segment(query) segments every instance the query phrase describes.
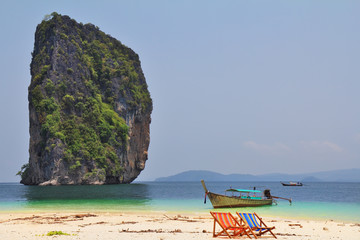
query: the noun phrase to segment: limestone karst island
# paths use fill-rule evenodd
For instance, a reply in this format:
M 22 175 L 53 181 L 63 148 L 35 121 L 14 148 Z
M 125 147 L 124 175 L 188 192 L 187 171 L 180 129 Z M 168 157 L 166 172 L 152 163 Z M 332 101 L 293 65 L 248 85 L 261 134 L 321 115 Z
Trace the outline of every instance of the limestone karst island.
M 151 120 L 152 102 L 144 75 L 141 68 L 139 57 L 133 50 L 125 46 L 119 41 L 101 31 L 95 25 L 78 23 L 69 17 L 53 13 L 41 22 L 36 28 L 34 49 L 32 54 L 31 71 L 31 81 L 28 91 L 30 127 L 29 163 L 24 165 L 20 171 L 21 183 L 28 185 L 93 184 L 106 184 L 129 183 L 133 181 L 145 167 L 145 163 L 148 158 L 148 148 L 150 140 L 149 129 Z

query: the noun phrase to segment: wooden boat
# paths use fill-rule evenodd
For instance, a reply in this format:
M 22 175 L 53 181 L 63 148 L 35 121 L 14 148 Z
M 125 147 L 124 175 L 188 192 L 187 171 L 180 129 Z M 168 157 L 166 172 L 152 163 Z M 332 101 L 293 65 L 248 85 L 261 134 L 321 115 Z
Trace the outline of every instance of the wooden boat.
M 232 194 L 231 196 L 214 193 L 208 191 L 203 180 L 201 180 L 203 187 L 205 191 L 205 204 L 206 202 L 206 196 L 209 198 L 214 208 L 225 208 L 246 207 L 250 207 L 259 206 L 270 205 L 274 202 L 273 198 L 270 193 L 270 190 L 265 190 L 263 196 L 257 196 L 255 195 L 261 193 L 261 191 L 257 190 L 232 189 L 227 189 L 226 192 L 231 192 Z M 234 196 L 234 193 L 238 193 L 239 195 Z
M 282 185 L 285 186 L 302 186 L 304 185 L 300 182 L 293 182 L 285 183 L 281 182 Z

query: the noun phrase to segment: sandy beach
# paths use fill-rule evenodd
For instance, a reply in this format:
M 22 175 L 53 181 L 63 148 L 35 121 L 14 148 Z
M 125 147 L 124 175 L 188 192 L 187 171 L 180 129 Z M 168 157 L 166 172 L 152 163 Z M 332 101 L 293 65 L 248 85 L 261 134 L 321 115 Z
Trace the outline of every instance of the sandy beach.
M 212 239 L 213 220 L 210 214 L 202 213 L 195 213 L 191 214 L 187 213 L 152 212 L 136 213 L 93 213 L 89 212 L 83 213 L 53 213 L 0 213 L 0 235 L 1 239 L 105 239 L 155 239 L 159 240 L 174 239 Z M 288 219 L 272 217 L 264 217 L 263 220 L 270 226 L 276 226 L 274 232 L 279 239 L 307 239 L 311 240 L 322 239 L 351 239 L 356 240 L 360 239 L 360 223 L 341 222 L 330 220 L 325 220 L 319 221 Z M 58 235 L 48 236 L 48 233 L 53 231 L 61 231 L 64 235 Z M 261 238 L 273 238 L 268 233 Z M 218 239 L 226 239 L 224 236 Z

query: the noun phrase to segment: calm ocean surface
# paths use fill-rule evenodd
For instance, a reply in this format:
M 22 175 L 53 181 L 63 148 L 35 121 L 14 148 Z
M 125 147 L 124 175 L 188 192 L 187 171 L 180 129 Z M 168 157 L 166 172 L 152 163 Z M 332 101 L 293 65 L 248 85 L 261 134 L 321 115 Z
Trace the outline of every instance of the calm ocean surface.
M 78 186 L 28 186 L 12 183 L 0 183 L 0 212 L 11 212 L 15 211 L 28 212 L 65 211 L 119 212 L 126 211 L 166 211 L 175 212 L 179 211 L 198 212 L 209 212 L 212 208 L 209 198 L 204 205 L 204 191 L 200 182 L 145 182 L 122 185 Z M 356 222 L 360 223 L 360 183 L 308 183 L 302 187 L 284 187 L 278 182 L 206 182 L 207 187 L 211 192 L 222 193 L 229 187 L 250 189 L 255 186 L 260 190 L 267 188 L 271 190 L 272 195 L 281 197 L 292 198 L 293 202 L 291 206 L 287 201 L 278 201 L 278 205 L 268 206 L 231 209 L 223 209 L 227 211 L 254 211 L 265 216 L 272 216 L 317 219 L 329 219 Z

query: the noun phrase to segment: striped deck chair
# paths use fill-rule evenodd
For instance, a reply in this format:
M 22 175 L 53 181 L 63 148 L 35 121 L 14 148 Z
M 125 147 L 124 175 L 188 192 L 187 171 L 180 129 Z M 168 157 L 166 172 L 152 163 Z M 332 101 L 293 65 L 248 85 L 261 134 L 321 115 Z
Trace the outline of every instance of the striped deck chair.
M 227 236 L 230 238 L 236 237 L 237 236 L 241 236 L 245 234 L 250 238 L 251 238 L 248 232 L 249 231 L 250 231 L 249 227 L 242 225 L 238 224 L 240 223 L 235 219 L 231 213 L 214 212 L 210 212 L 214 219 L 213 237 L 223 236 Z M 218 223 L 222 229 L 220 232 L 215 233 L 216 225 L 216 223 Z
M 256 235 L 260 236 L 266 233 L 267 232 L 271 233 L 274 238 L 277 238 L 273 232 L 270 230 L 272 230 L 276 227 L 267 227 L 265 223 L 263 221 L 255 212 L 253 213 L 238 213 L 237 211 L 237 214 L 240 218 L 240 224 L 244 224 L 248 226 L 249 226 L 253 233 L 257 231 Z M 260 221 L 260 225 L 259 223 Z

